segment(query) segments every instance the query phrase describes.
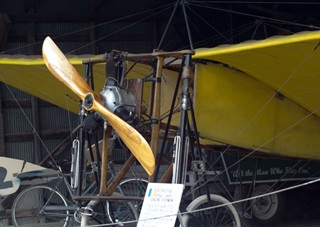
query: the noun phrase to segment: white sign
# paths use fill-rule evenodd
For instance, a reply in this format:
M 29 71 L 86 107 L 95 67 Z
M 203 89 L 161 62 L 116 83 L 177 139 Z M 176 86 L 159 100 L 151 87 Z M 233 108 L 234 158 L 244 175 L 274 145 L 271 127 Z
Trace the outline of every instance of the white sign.
M 174 226 L 177 216 L 181 200 L 182 194 L 184 188 L 184 184 L 178 184 L 156 183 L 149 183 L 145 195 L 144 200 L 137 227 L 169 227 Z

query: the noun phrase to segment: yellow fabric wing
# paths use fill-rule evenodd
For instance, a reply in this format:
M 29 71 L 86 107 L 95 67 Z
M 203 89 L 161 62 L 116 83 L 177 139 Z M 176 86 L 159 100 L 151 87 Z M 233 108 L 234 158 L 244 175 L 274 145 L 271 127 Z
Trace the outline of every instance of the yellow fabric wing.
M 193 58 L 206 59 L 223 63 L 233 67 L 255 78 L 291 99 L 312 112 L 320 116 L 318 109 L 320 105 L 320 48 L 319 50 L 320 34 L 319 30 L 314 32 L 303 32 L 288 36 L 278 37 L 274 37 L 261 41 L 252 41 L 234 45 L 227 45 L 209 49 L 198 50 Z
M 199 126 L 200 135 L 206 139 L 204 143 L 212 144 L 221 143 L 237 146 L 270 154 L 290 157 L 320 159 L 320 155 L 318 151 L 320 131 L 320 66 L 319 62 L 320 52 L 319 48 L 320 32 L 306 32 L 284 37 L 274 37 L 260 41 L 252 41 L 234 45 L 225 45 L 209 49 L 202 49 L 197 51 L 193 58 L 211 60 L 206 64 L 198 64 L 196 74 L 196 81 L 194 98 L 197 122 Z

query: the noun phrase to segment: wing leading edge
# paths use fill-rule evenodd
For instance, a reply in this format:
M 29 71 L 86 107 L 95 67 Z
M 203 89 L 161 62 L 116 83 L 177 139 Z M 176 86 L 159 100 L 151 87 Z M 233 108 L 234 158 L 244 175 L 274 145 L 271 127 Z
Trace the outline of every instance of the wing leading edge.
M 318 116 L 320 116 L 318 109 L 320 106 L 320 52 L 319 48 L 320 36 L 320 30 L 313 32 L 303 32 L 288 36 L 282 36 L 273 37 L 260 41 L 251 41 L 233 45 L 224 45 L 209 49 L 204 49 L 197 51 L 194 58 L 199 59 L 206 59 L 216 61 L 233 67 L 251 76 L 284 95 Z

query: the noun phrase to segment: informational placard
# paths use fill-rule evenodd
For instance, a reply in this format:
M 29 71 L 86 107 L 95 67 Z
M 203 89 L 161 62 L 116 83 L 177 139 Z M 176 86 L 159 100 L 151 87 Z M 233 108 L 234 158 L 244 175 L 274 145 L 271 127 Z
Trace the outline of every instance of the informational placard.
M 149 183 L 146 192 L 145 196 L 137 227 L 173 227 L 175 223 L 177 216 L 181 200 L 182 194 L 184 188 L 183 184 L 154 183 Z

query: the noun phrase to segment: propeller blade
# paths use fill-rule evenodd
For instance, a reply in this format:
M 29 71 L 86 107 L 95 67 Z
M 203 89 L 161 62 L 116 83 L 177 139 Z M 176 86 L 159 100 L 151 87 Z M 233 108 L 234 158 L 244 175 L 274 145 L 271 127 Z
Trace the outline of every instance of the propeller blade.
M 49 36 L 44 41 L 42 49 L 42 52 L 45 64 L 51 73 L 66 86 L 82 99 L 83 101 L 89 98 L 91 106 L 86 108 L 89 110 L 93 110 L 98 112 L 106 119 L 126 145 L 143 167 L 149 175 L 153 174 L 155 166 L 155 159 L 151 149 L 144 137 L 131 126 L 102 105 L 103 98 L 101 94 L 96 94 L 85 81 Z

